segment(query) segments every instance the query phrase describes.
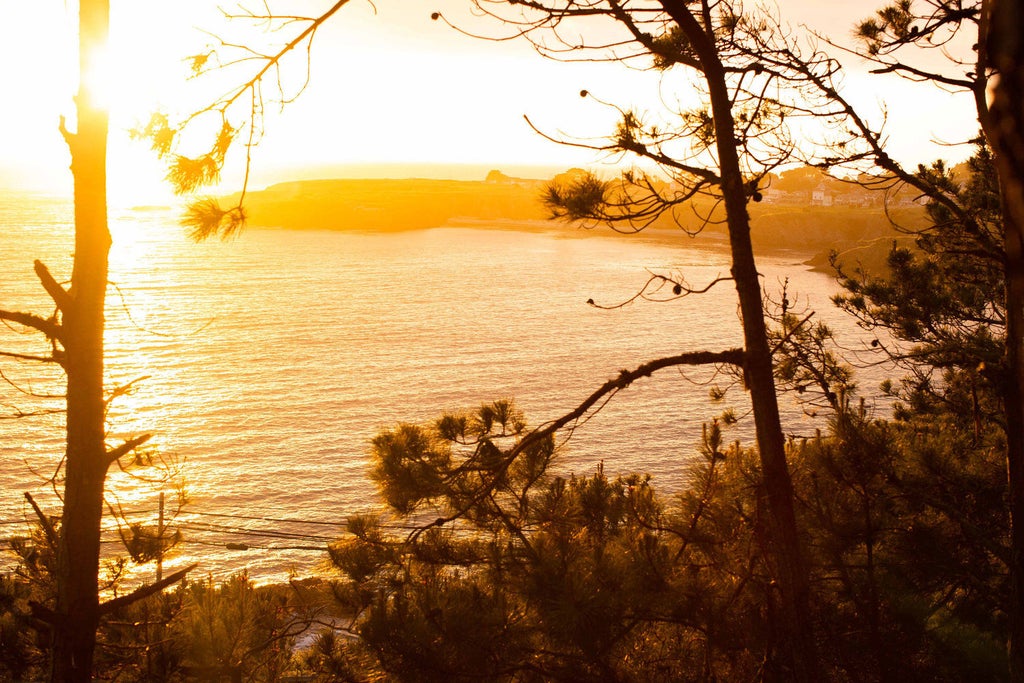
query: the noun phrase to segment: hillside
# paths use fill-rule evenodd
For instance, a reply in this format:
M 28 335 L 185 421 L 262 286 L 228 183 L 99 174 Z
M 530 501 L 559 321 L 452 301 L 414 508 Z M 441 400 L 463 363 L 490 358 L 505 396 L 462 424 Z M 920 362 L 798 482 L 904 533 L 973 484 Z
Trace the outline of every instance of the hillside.
M 580 232 L 573 227 L 551 221 L 539 198 L 547 181 L 511 178 L 493 170 L 484 181 L 412 179 L 349 179 L 298 181 L 278 184 L 249 194 L 246 201 L 251 225 L 274 228 L 367 231 L 399 231 L 458 225 L 481 227 L 511 226 Z M 807 254 L 818 268 L 827 266 L 827 254 L 831 249 L 848 253 L 847 262 L 862 261 L 868 265 L 880 263 L 895 238 L 903 239 L 890 224 L 891 217 L 910 227 L 923 221 L 923 208 L 906 201 L 886 212 L 880 198 L 854 185 L 815 178 L 814 190 L 765 193 L 764 201 L 750 204 L 754 245 L 760 250 L 796 250 Z M 680 223 L 690 231 L 700 226 L 699 216 L 711 215 L 714 221 L 705 231 L 725 237 L 722 217 L 711 206 L 698 204 L 678 214 Z M 655 223 L 643 238 L 681 240 L 676 221 L 666 216 Z M 776 184 L 787 188 L 794 183 L 784 175 Z M 800 179 L 806 183 L 811 180 L 805 170 Z
M 246 202 L 251 224 L 264 227 L 370 231 L 398 231 L 445 226 L 458 219 L 534 221 L 546 219 L 546 212 L 537 199 L 544 181 L 497 182 L 418 179 L 346 179 L 301 181 L 278 184 L 248 195 Z

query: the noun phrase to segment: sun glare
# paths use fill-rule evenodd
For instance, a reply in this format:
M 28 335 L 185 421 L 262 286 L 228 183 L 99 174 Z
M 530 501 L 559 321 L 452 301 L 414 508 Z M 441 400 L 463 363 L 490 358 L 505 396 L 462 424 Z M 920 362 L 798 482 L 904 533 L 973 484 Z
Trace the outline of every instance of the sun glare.
M 140 116 L 156 107 L 160 92 L 154 85 L 153 75 L 149 73 L 151 66 L 145 59 L 139 59 L 126 50 L 109 45 L 92 53 L 89 57 L 89 64 L 82 78 L 83 91 L 93 104 L 107 110 L 115 122 Z
M 83 75 L 82 84 L 82 90 L 92 105 L 105 109 L 109 111 L 114 103 L 118 101 L 121 89 L 113 73 L 113 61 L 109 45 L 95 50 L 88 57 L 89 65 Z

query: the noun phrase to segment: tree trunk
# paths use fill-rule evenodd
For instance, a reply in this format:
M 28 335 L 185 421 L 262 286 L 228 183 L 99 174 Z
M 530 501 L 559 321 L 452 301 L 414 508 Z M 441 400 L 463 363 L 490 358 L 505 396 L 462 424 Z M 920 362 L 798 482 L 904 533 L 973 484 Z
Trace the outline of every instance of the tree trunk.
M 1006 285 L 1006 351 L 1009 374 L 1006 393 L 1007 467 L 1011 537 L 1010 581 L 1011 585 L 1009 656 L 1011 680 L 1024 683 L 1024 127 L 1024 37 L 1024 4 L 1019 0 L 996 0 L 990 7 L 988 46 L 990 60 L 999 73 L 990 110 L 991 128 L 987 131 L 999 172 L 1004 226 Z
M 69 298 L 63 305 L 62 318 L 67 380 L 67 435 L 65 469 L 65 490 L 57 558 L 57 595 L 51 680 L 65 682 L 90 681 L 98 620 L 98 575 L 103 494 L 107 463 L 104 433 L 104 310 L 110 241 L 107 219 L 106 186 L 106 156 L 108 114 L 88 89 L 86 79 L 107 42 L 109 15 L 109 0 L 81 0 L 79 11 L 80 87 L 76 99 L 77 131 L 67 134 L 74 184 L 75 230 L 75 254 Z
M 768 559 L 773 577 L 778 582 L 782 623 L 778 624 L 781 639 L 781 660 L 769 663 L 776 671 L 766 671 L 766 678 L 804 683 L 816 683 L 823 680 L 809 607 L 809 579 L 796 524 L 792 483 L 786 460 L 784 435 L 782 431 L 759 281 L 751 241 L 747 197 L 738 155 L 732 107 L 725 70 L 716 52 L 713 35 L 705 32 L 696 19 L 682 3 L 663 0 L 663 7 L 680 27 L 697 54 L 709 92 L 733 264 L 732 272 L 740 304 L 745 350 L 744 378 L 751 397 L 763 482 L 768 505 L 769 535 Z
M 737 156 L 730 103 L 723 75 L 716 84 L 708 77 L 716 134 L 733 265 L 732 272 L 739 300 L 744 337 L 745 357 L 744 378 L 751 397 L 763 482 L 768 504 L 769 530 L 769 561 L 773 563 L 772 572 L 781 592 L 781 628 L 783 655 L 791 671 L 776 671 L 779 680 L 813 683 L 821 680 L 814 631 L 809 608 L 809 587 L 808 572 L 802 555 L 794 508 L 792 483 L 786 460 L 784 435 L 782 431 L 759 280 L 751 244 L 749 216 L 746 207 L 746 195 Z
M 1007 212 L 1004 212 L 1007 281 L 1006 286 L 1006 345 L 1007 363 L 1010 370 L 1005 398 L 1007 438 L 1006 456 L 1011 534 L 1010 565 L 1011 603 L 1009 607 L 1010 629 L 1008 645 L 1011 679 L 1017 683 L 1024 683 L 1024 348 L 1024 246 L 1020 229 Z

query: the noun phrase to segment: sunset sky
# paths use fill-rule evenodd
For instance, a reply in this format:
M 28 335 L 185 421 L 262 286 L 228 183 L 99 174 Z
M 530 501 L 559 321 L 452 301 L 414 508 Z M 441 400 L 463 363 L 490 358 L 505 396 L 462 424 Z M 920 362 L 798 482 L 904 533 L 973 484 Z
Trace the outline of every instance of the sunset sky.
M 351 0 L 319 35 L 313 47 L 311 83 L 299 100 L 278 113 L 276 106 L 268 109 L 265 136 L 254 155 L 254 187 L 292 177 L 367 175 L 482 178 L 489 168 L 539 176 L 572 166 L 599 166 L 606 161 L 590 152 L 564 147 L 543 139 L 525 124 L 524 114 L 549 133 L 594 138 L 610 130 L 613 120 L 608 111 L 578 96 L 582 87 L 618 105 L 656 105 L 661 92 L 657 75 L 614 64 L 563 64 L 540 58 L 524 41 L 490 42 L 465 37 L 429 17 L 435 9 L 462 19 L 461 25 L 493 34 L 495 27 L 468 18 L 465 0 Z M 241 40 L 239 22 L 226 25 L 212 1 L 179 0 L 171 13 L 151 0 L 112 2 L 112 39 L 109 75 L 96 78 L 112 107 L 111 195 L 127 204 L 164 200 L 169 194 L 160 164 L 143 145 L 129 142 L 126 130 L 158 107 L 181 111 L 215 92 L 186 79 L 185 56 L 200 52 L 210 40 L 207 30 L 231 40 Z M 5 105 L 0 109 L 0 189 L 26 189 L 59 192 L 70 188 L 67 151 L 57 129 L 58 116 L 71 113 L 75 77 L 75 21 L 62 0 L 0 0 L 0 87 Z M 891 109 L 890 135 L 896 157 L 909 161 L 966 157 L 967 150 L 928 146 L 929 138 L 948 141 L 968 136 L 973 127 L 969 100 L 933 90 L 926 91 L 858 73 L 855 61 L 845 83 L 853 98 L 876 111 L 881 100 Z M 781 15 L 846 42 L 852 25 L 871 5 L 858 0 L 824 3 L 813 0 L 781 0 Z M 303 0 L 273 5 L 291 12 L 315 14 L 331 2 Z M 238 163 L 224 180 L 226 186 L 237 181 Z

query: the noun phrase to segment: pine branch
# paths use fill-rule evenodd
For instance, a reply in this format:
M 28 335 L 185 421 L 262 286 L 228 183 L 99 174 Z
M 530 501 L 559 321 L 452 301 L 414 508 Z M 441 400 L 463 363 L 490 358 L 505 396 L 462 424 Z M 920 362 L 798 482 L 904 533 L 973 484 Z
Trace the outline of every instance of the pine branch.
M 718 352 L 706 351 L 691 352 L 653 360 L 632 370 L 624 370 L 616 377 L 607 381 L 570 412 L 531 431 L 510 450 L 488 481 L 483 482 L 481 489 L 468 500 L 462 508 L 445 517 L 440 517 L 429 523 L 419 527 L 410 536 L 415 538 L 432 527 L 441 526 L 462 516 L 472 507 L 489 495 L 498 484 L 517 457 L 535 444 L 543 441 L 564 427 L 579 420 L 606 397 L 626 388 L 636 381 L 651 375 L 658 370 L 685 365 L 732 365 L 742 368 L 745 363 L 745 352 L 740 347 Z

